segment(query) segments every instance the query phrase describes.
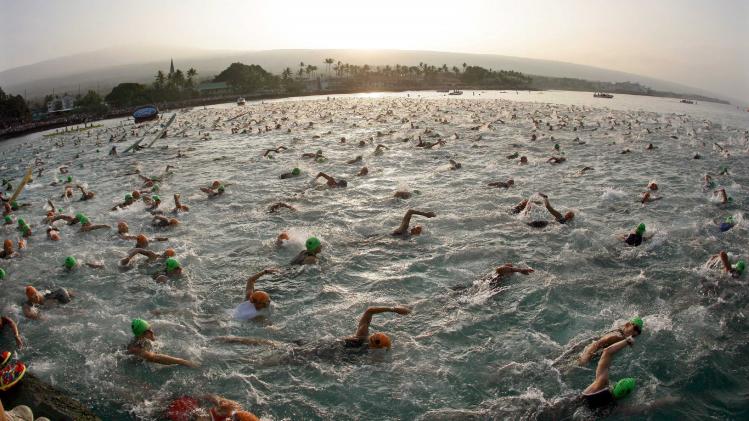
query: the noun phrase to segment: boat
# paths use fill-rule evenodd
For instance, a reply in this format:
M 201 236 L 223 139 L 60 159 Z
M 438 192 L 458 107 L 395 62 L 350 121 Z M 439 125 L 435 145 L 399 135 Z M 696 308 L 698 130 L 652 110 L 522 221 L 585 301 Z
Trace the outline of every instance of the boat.
M 146 121 L 157 119 L 159 112 L 158 108 L 154 105 L 148 105 L 137 108 L 132 115 L 136 124 Z
M 457 90 L 454 90 L 447 95 L 462 95 L 463 93 L 463 91 L 459 90 L 455 89 Z
M 601 92 L 595 92 L 594 95 L 595 98 L 605 98 L 610 99 L 614 97 L 612 94 L 609 94 Z
M 237 105 L 242 106 L 246 104 L 246 100 L 242 97 L 241 97 L 237 99 Z
M 686 99 L 682 99 L 680 102 L 680 103 L 689 104 L 694 104 L 694 101 Z

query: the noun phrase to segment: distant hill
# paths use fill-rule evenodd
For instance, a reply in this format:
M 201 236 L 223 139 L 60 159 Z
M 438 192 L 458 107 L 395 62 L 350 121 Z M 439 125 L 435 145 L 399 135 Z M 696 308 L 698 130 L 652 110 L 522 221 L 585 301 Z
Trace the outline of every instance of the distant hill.
M 454 66 L 461 68 L 462 63 L 500 70 L 513 70 L 535 75 L 574 78 L 607 82 L 636 82 L 658 90 L 721 97 L 713 93 L 700 89 L 658 79 L 612 70 L 564 62 L 497 55 L 423 51 L 393 50 L 350 50 L 346 49 L 304 50 L 230 51 L 161 47 L 120 47 L 57 58 L 0 72 L 0 86 L 7 92 L 15 94 L 26 94 L 29 99 L 39 98 L 53 91 L 60 93 L 64 92 L 75 93 L 97 88 L 102 95 L 108 93 L 112 87 L 121 82 L 151 82 L 157 70 L 168 71 L 170 59 L 174 59 L 175 67 L 185 71 L 192 66 L 198 71 L 200 80 L 211 78 L 233 62 L 260 65 L 268 71 L 279 73 L 286 67 L 297 70 L 300 62 L 317 66 L 321 73 L 328 69 L 322 60 L 329 57 L 344 63 L 375 66 L 380 65 L 417 65 L 422 62 L 438 66 L 445 64 L 450 68 Z

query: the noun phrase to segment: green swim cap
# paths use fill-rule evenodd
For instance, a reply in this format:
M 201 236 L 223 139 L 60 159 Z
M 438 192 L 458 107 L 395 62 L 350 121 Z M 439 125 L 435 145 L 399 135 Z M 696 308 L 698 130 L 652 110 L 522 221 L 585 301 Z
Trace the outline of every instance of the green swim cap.
M 67 182 L 69 183 L 73 181 L 73 180 L 72 176 L 68 176 L 67 178 Z
M 640 223 L 637 227 L 636 229 L 636 233 L 639 235 L 641 235 L 645 233 L 646 229 L 646 227 L 644 223 Z
M 745 271 L 746 265 L 745 261 L 743 260 L 739 260 L 736 264 L 732 266 L 735 271 L 740 275 Z
M 725 218 L 725 223 L 733 225 L 734 224 L 734 220 L 733 216 L 729 216 Z
M 638 316 L 631 319 L 630 322 L 631 323 L 636 326 L 641 330 L 642 330 L 643 326 L 643 320 Z
M 168 258 L 166 261 L 166 268 L 167 272 L 171 272 L 181 267 L 179 261 L 174 258 Z
M 135 336 L 139 336 L 143 335 L 146 331 L 150 329 L 150 325 L 147 321 L 140 319 L 133 319 L 131 323 L 131 327 L 132 331 Z
M 292 175 L 297 176 L 301 174 L 301 170 L 300 169 L 295 167 L 291 172 Z
M 160 188 L 158 184 L 154 184 L 152 187 L 152 192 L 156 192 L 159 191 L 159 187 Z
M 0 268 L 0 280 L 4 279 L 6 275 L 6 273 L 4 269 Z
M 77 262 L 76 258 L 72 256 L 69 256 L 65 258 L 64 264 L 66 268 L 71 269 L 77 266 Z
M 559 150 L 560 149 L 560 145 L 559 144 L 555 144 L 554 146 L 554 150 L 555 149 Z
M 220 185 L 217 190 L 217 191 L 221 193 L 225 191 L 225 187 L 224 185 Z
M 17 200 L 16 202 L 15 200 L 11 202 L 11 207 L 13 210 L 17 210 L 19 206 L 17 202 Z
M 17 220 L 19 228 L 25 226 L 23 225 L 27 225 L 24 219 L 22 218 L 18 218 L 18 220 Z
M 620 380 L 615 384 L 613 388 L 612 393 L 615 399 L 621 399 L 625 397 L 631 393 L 635 388 L 635 379 L 631 378 L 625 378 Z
M 5 217 L 4 215 L 4 221 L 7 223 L 12 223 L 12 217 L 10 215 L 6 215 Z
M 160 201 L 160 196 L 158 195 L 152 195 L 151 199 L 154 201 Z
M 129 193 L 125 195 L 125 201 L 132 201 L 134 199 L 132 195 L 132 194 Z
M 311 237 L 306 240 L 305 247 L 306 245 L 306 250 L 310 252 L 313 252 L 318 249 L 321 245 L 321 243 L 319 239 L 315 237 Z
M 30 230 L 30 227 L 28 225 L 24 225 L 20 227 L 20 229 L 25 236 Z
M 322 155 L 323 151 L 320 149 L 318 149 L 316 153 L 318 155 Z

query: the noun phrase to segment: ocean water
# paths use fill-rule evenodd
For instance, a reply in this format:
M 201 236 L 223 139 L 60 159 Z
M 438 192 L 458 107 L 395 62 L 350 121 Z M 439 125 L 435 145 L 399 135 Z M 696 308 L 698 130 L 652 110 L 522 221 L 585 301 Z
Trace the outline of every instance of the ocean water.
M 27 166 L 40 158 L 46 170 L 27 187 L 20 200 L 34 205 L 16 213 L 31 223 L 34 234 L 21 258 L 0 261 L 9 276 L 1 282 L 0 311 L 17 319 L 28 346 L 17 354 L 34 373 L 75 396 L 106 420 L 161 419 L 167 403 L 177 395 L 215 393 L 237 401 L 266 420 L 362 419 L 415 420 L 515 419 L 747 419 L 749 415 L 749 293 L 746 275 L 736 280 L 704 266 L 710 256 L 724 249 L 735 259 L 747 257 L 748 113 L 717 103 L 680 104 L 678 100 L 618 95 L 610 101 L 575 92 L 466 92 L 460 98 L 425 92 L 302 98 L 179 110 L 168 137 L 137 153 L 108 157 L 109 137 L 128 133 L 120 152 L 155 124 L 116 119 L 88 132 L 45 137 L 38 133 L 0 143 L 1 175 L 17 183 Z M 595 363 L 581 369 L 572 364 L 581 344 L 637 315 L 644 317 L 644 333 L 615 357 L 610 378 L 635 377 L 638 390 L 609 413 L 597 414 L 568 402 L 594 379 Z M 139 259 L 127 270 L 117 264 L 135 242 L 117 239 L 114 230 L 79 233 L 76 226 L 61 225 L 61 242 L 45 239 L 44 204 L 49 197 L 67 213 L 84 212 L 96 223 L 129 222 L 131 233 L 169 236 L 167 243 L 151 243 L 154 251 L 172 246 L 186 271 L 183 278 L 159 285 L 150 278 L 162 266 Z M 388 333 L 393 341 L 392 351 L 342 358 L 314 357 L 286 359 L 294 345 L 275 349 L 215 342 L 216 336 L 235 335 L 324 344 L 354 333 L 360 315 L 368 306 L 400 304 L 414 309 L 411 315 L 375 315 L 371 330 Z M 155 229 L 142 203 L 114 212 L 108 210 L 143 182 L 128 173 L 137 168 L 149 175 L 161 174 L 168 164 L 177 168 L 159 187 L 164 210 L 172 209 L 171 194 L 179 192 L 190 210 L 177 228 Z M 161 352 L 200 362 L 200 369 L 148 365 L 125 354 L 132 317 L 150 320 Z M 281 273 L 262 278 L 257 285 L 274 299 L 270 315 L 262 322 L 232 321 L 231 310 L 243 300 L 245 278 L 267 267 L 280 267 Z M 72 303 L 44 310 L 44 321 L 25 321 L 21 309 L 26 284 L 65 287 L 76 293 Z M 532 218 L 553 219 L 537 206 L 527 215 L 513 215 L 507 210 L 524 198 L 538 199 L 537 192 L 546 193 L 555 209 L 576 212 L 574 222 L 538 230 L 524 224 Z M 62 200 L 58 166 L 68 164 L 75 181 L 96 192 L 94 201 Z M 406 240 L 389 237 L 408 208 L 434 211 L 435 219 L 414 217 L 424 234 Z M 288 266 L 308 235 L 319 236 L 324 246 L 319 265 L 300 268 Z M 530 276 L 515 275 L 493 290 L 485 278 L 506 261 L 536 269 Z M 626 248 L 619 238 L 642 221 L 654 237 L 638 248 Z M 735 199 L 721 206 L 702 185 L 706 172 Z M 330 190 L 311 180 L 320 171 L 348 180 L 348 188 Z M 61 270 L 67 254 L 84 261 L 103 261 L 105 269 Z M 198 189 L 216 179 L 229 183 L 225 195 L 210 200 Z M 648 181 L 658 182 L 661 200 L 642 206 L 638 200 Z M 716 224 L 730 214 L 739 222 L 731 231 L 720 233 Z M 557 142 L 567 160 L 559 165 L 546 164 Z M 268 213 L 268 207 L 282 200 L 298 210 Z M 516 184 L 508 190 L 492 188 L 485 184 L 512 178 Z M 321 149 L 328 161 L 318 163 L 300 156 Z M 277 176 L 297 166 L 303 176 L 283 181 Z M 428 142 L 447 141 L 432 149 L 415 147 L 417 136 Z M 292 240 L 279 249 L 274 238 L 286 229 Z M 529 166 L 505 157 L 515 152 L 529 157 Z M 393 193 L 405 189 L 415 193 L 409 200 L 395 199 Z M 17 239 L 14 226 L 3 226 L 3 238 Z M 269 159 L 263 153 L 282 144 L 288 148 Z M 252 134 L 231 134 L 231 127 L 252 128 Z M 364 164 L 370 169 L 367 177 L 354 176 Z M 3 334 L 0 347 L 12 347 L 12 340 Z M 378 143 L 390 148 L 380 155 L 373 153 Z M 459 170 L 450 170 L 449 159 L 462 163 Z M 730 175 L 717 176 L 720 166 L 728 166 Z M 345 163 L 361 154 L 363 165 Z

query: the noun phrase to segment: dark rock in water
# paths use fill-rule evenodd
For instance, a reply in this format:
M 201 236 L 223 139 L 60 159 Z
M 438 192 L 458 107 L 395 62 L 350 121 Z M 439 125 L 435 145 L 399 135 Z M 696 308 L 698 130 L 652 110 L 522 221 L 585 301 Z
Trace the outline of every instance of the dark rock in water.
M 694 159 L 701 159 L 701 156 L 699 154 L 695 154 L 693 158 Z
M 80 403 L 70 397 L 65 393 L 40 380 L 28 371 L 22 381 L 10 390 L 0 394 L 4 407 L 9 410 L 19 405 L 25 405 L 31 408 L 35 418 L 40 417 L 45 417 L 55 421 L 101 421 L 101 419 Z

